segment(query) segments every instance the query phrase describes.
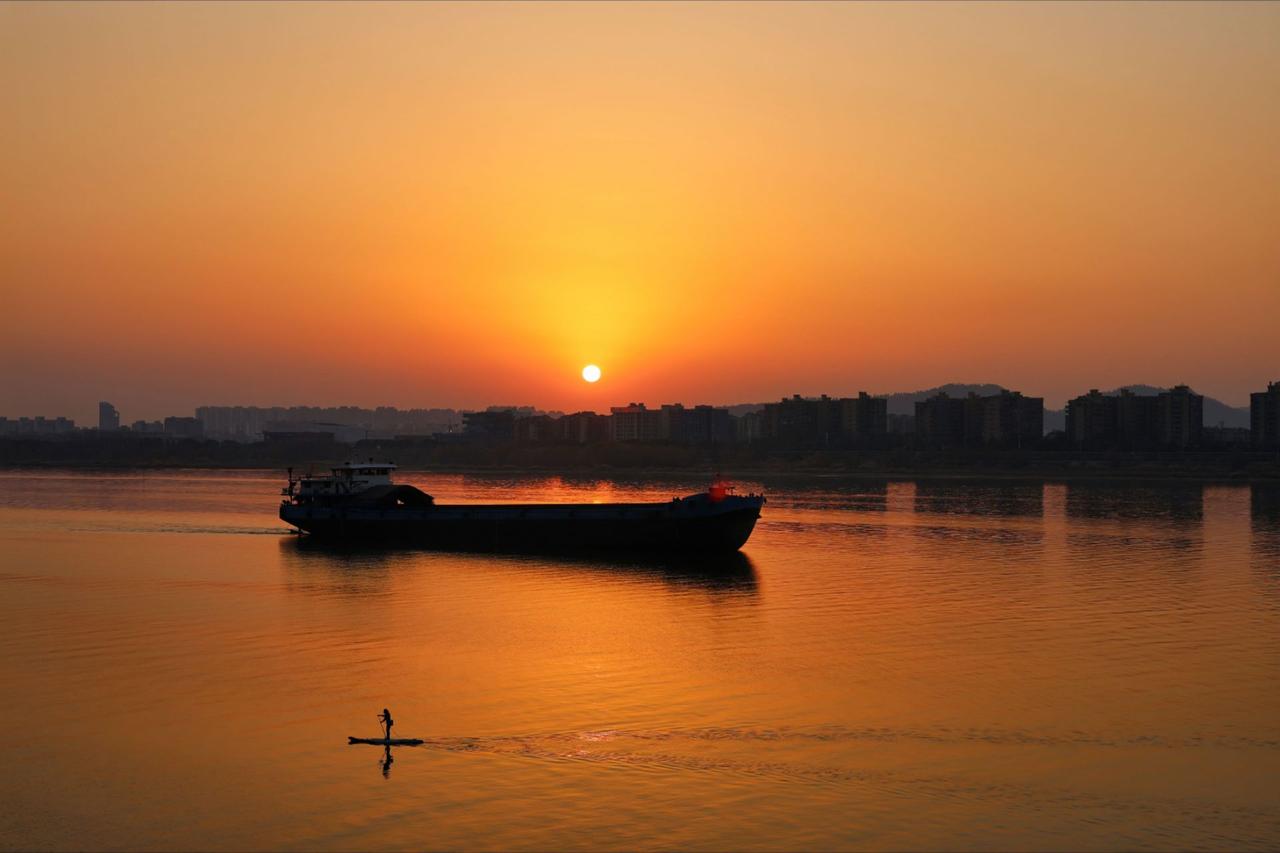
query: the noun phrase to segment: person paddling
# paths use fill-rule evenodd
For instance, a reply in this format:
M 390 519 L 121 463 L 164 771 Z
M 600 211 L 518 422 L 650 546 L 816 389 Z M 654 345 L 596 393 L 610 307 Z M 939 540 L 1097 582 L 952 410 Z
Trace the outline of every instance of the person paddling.
M 387 742 L 391 740 L 391 732 L 394 722 L 388 709 L 384 708 L 378 718 L 385 728 Z

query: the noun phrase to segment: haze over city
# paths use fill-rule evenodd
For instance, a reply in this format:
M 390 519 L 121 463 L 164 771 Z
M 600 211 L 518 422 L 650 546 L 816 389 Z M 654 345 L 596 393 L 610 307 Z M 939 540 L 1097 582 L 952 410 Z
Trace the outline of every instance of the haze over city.
M 149 419 L 207 404 L 478 406 L 506 402 L 602 411 L 629 400 L 736 403 L 803 394 L 907 391 L 950 382 L 994 382 L 1043 396 L 1052 407 L 1092 387 L 1185 383 L 1239 407 L 1276 375 L 1280 305 L 1280 110 L 1280 5 L 1176 4 L 450 5 L 290 5 L 0 5 L 0 101 L 7 126 L 0 212 L 0 408 L 11 414 L 64 414 L 88 422 L 100 398 Z M 583 382 L 585 364 L 602 367 L 600 382 Z

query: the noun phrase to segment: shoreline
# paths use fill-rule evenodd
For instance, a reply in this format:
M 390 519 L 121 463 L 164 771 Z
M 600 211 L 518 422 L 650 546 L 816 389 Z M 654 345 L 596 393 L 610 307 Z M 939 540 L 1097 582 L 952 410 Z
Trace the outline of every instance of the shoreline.
M 736 481 L 799 480 L 912 482 L 917 481 L 949 481 L 1066 482 L 1109 482 L 1220 485 L 1280 485 L 1280 475 L 1245 472 L 1201 471 L 1178 468 L 1153 469 L 1140 466 L 1103 468 L 1049 469 L 1022 467 L 945 467 L 874 470 L 863 469 L 835 470 L 829 467 L 792 466 L 784 470 L 771 468 L 720 466 L 720 473 L 731 483 Z M 444 465 L 425 466 L 408 464 L 399 468 L 399 474 L 592 478 L 606 480 L 646 479 L 685 480 L 711 479 L 717 475 L 710 465 L 705 471 L 692 471 L 688 468 L 591 466 L 575 467 Z M 286 469 L 275 465 L 224 463 L 158 462 L 148 463 L 51 462 L 0 463 L 0 472 L 10 473 L 63 471 L 71 473 L 105 473 L 191 471 L 209 472 L 224 471 L 279 472 L 283 481 Z

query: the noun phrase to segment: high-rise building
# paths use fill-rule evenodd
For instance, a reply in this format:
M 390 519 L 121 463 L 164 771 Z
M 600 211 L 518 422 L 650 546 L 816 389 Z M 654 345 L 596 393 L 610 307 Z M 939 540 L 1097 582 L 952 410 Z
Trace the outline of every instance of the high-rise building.
M 559 421 L 562 439 L 567 442 L 581 444 L 590 444 L 608 440 L 609 432 L 610 418 L 592 411 L 584 411 L 565 415 Z
M 736 438 L 736 429 L 731 415 L 728 409 L 715 407 L 708 405 L 697 405 L 684 412 L 683 441 L 690 444 L 716 444 L 733 442 Z
M 974 406 L 964 399 L 951 397 L 942 391 L 934 397 L 915 403 L 915 433 L 917 440 L 926 445 L 936 447 L 953 447 L 962 446 L 965 442 L 967 415 L 971 415 Z
M 678 443 L 683 443 L 687 441 L 688 419 L 690 414 L 681 403 L 662 405 L 658 413 L 657 440 L 670 441 Z
M 1254 447 L 1260 449 L 1280 449 L 1280 382 L 1269 382 L 1266 391 L 1251 393 L 1251 442 Z
M 1154 395 L 1138 395 L 1124 388 L 1116 395 L 1105 395 L 1094 389 L 1087 394 L 1069 401 L 1067 405 L 1067 434 L 1073 445 L 1079 449 L 1102 450 L 1180 449 L 1197 446 L 1201 441 L 1203 426 L 1203 396 L 1194 393 L 1185 385 Z
M 1127 389 L 1122 389 L 1116 397 L 1114 415 L 1115 419 L 1114 438 L 1110 446 L 1126 450 L 1150 448 L 1156 445 L 1157 398 L 1149 395 L 1138 395 Z
M 1104 395 L 1097 389 L 1092 389 L 1086 394 L 1069 400 L 1066 407 L 1066 434 L 1072 445 L 1079 449 L 1090 449 L 1100 446 L 1108 446 L 1116 441 L 1116 398 Z
M 763 411 L 763 438 L 781 445 L 791 447 L 812 447 L 827 446 L 841 437 L 841 403 L 824 394 L 818 399 L 806 399 L 797 394 L 776 403 L 766 404 Z
M 1020 392 L 1003 391 L 999 394 L 979 398 L 980 423 L 979 442 L 982 446 L 1010 448 L 1026 448 L 1033 447 L 1040 442 L 1043 436 L 1044 410 L 1043 398 L 1023 396 Z
M 759 441 L 764 438 L 764 416 L 762 411 L 749 411 L 738 418 L 736 425 L 736 438 L 739 442 L 749 444 Z
M 1179 385 L 1157 395 L 1153 421 L 1153 438 L 1157 446 L 1174 449 L 1181 449 L 1198 446 L 1201 442 L 1203 427 L 1203 396 L 1195 393 L 1185 385 Z
M 885 435 L 888 431 L 887 398 L 872 397 L 862 390 L 856 398 L 843 398 L 839 401 L 841 414 L 841 431 L 847 437 L 866 439 Z
M 617 442 L 638 441 L 653 441 L 662 440 L 663 411 L 657 410 L 648 410 L 644 404 L 633 402 L 624 407 L 612 407 L 610 418 L 610 439 Z
M 918 442 L 934 447 L 949 447 L 1030 448 L 1039 443 L 1043 433 L 1043 398 L 1023 396 L 1020 392 L 1003 390 L 999 394 L 984 396 L 971 393 L 966 398 L 951 398 L 945 392 L 916 404 L 915 430 Z
M 102 401 L 98 404 L 99 412 L 98 427 L 100 431 L 115 431 L 119 429 L 120 423 L 120 416 L 118 410 L 109 402 Z

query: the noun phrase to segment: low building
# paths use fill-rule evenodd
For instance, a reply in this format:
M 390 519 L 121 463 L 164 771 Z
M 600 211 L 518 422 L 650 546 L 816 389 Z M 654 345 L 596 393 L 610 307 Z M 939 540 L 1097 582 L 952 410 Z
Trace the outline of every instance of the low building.
M 915 418 L 913 414 L 895 414 L 891 413 L 887 415 L 887 427 L 889 435 L 898 436 L 910 436 L 915 434 Z
M 195 417 L 183 417 L 171 416 L 165 418 L 163 428 L 164 435 L 171 438 L 193 438 L 197 439 L 203 437 L 203 423 Z
M 1248 428 L 1219 426 L 1215 427 L 1204 426 L 1201 440 L 1203 445 L 1217 450 L 1230 449 L 1249 449 L 1251 441 L 1251 432 Z
M 514 422 L 514 437 L 517 442 L 526 443 L 547 443 L 560 440 L 561 434 L 559 419 L 554 419 L 547 415 L 536 415 L 527 417 L 516 418 Z
M 335 444 L 335 434 L 331 432 L 304 431 L 286 429 L 274 430 L 269 428 L 263 431 L 263 441 L 268 444 L 281 445 L 287 445 L 299 448 L 330 447 Z
M 263 431 L 264 441 L 269 433 L 276 435 L 278 440 L 282 437 L 293 437 L 299 435 L 314 434 L 319 435 L 328 434 L 336 441 L 346 444 L 354 444 L 367 438 L 368 431 L 361 427 L 337 423 L 314 421 L 286 421 L 268 423 Z
M 508 442 L 514 440 L 516 413 L 513 409 L 491 409 L 483 412 L 464 412 L 463 417 L 463 434 L 467 440 L 485 442 Z
M 17 436 L 38 435 L 42 436 L 59 435 L 68 435 L 75 432 L 75 421 L 64 417 L 47 418 L 43 416 L 14 418 L 0 417 L 0 435 L 7 436 Z
M 562 416 L 559 421 L 562 440 L 569 443 L 584 444 L 593 444 L 608 440 L 610 428 L 610 418 L 591 411 L 584 411 Z

